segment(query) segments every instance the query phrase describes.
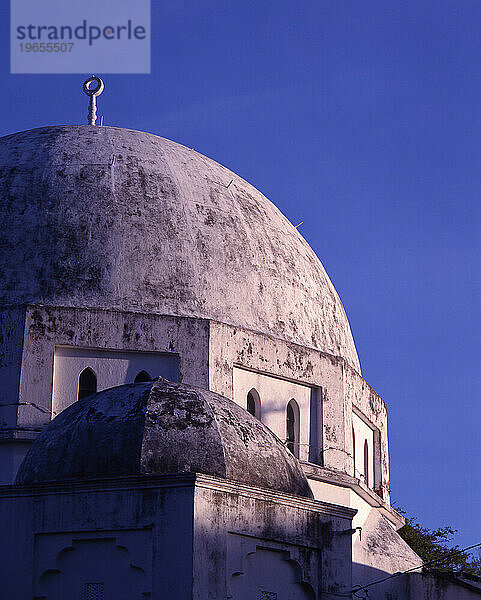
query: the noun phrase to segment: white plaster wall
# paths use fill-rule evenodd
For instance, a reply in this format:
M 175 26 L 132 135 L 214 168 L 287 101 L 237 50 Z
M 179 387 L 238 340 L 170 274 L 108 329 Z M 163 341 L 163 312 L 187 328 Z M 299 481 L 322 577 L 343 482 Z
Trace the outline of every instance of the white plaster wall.
M 360 527 L 364 528 L 365 523 L 373 507 L 354 491 L 349 489 L 349 500 L 347 505 L 351 508 L 355 509 L 357 512 L 353 519 L 353 527 Z M 354 549 L 354 544 L 360 539 L 357 533 L 353 538 L 353 551 Z
M 304 582 L 304 589 L 313 589 L 317 591 L 307 596 L 310 600 L 335 600 L 351 589 L 351 552 L 349 536 L 333 534 L 350 528 L 353 511 L 341 507 L 258 488 L 254 489 L 233 482 L 218 480 L 216 485 L 203 476 L 197 477 L 194 519 L 194 599 L 199 600 L 204 598 L 202 591 L 207 591 L 206 600 L 216 600 L 227 598 L 234 600 L 268 599 L 291 600 L 307 599 L 298 586 L 290 587 L 282 577 L 281 569 L 267 560 L 255 570 L 249 569 L 249 560 L 260 548 L 275 552 L 284 552 L 284 562 L 297 564 L 297 572 L 291 574 L 290 584 Z M 226 578 L 220 575 L 226 559 L 227 591 L 225 587 Z M 243 585 L 237 580 L 252 578 Z M 217 563 L 212 571 L 212 557 Z M 262 594 L 262 590 L 271 591 L 270 595 Z M 229 492 L 223 495 L 221 486 Z
M 38 589 L 46 577 L 56 578 L 58 587 L 46 596 L 49 600 L 84 599 L 84 582 L 105 582 L 105 599 L 128 600 L 143 598 L 154 600 L 191 598 L 192 581 L 193 489 L 187 478 L 166 476 L 162 478 L 153 477 L 124 480 L 115 480 L 115 484 L 81 483 L 78 490 L 70 483 L 51 486 L 46 494 L 33 495 L 22 491 L 18 495 L 19 487 L 0 487 L 0 553 L 2 560 L 0 600 L 22 600 L 43 597 L 46 590 Z M 96 542 L 101 544 L 107 538 L 114 538 L 122 548 L 124 573 L 118 570 L 119 563 L 112 563 L 112 553 L 95 551 Z M 146 586 L 142 589 L 149 594 L 133 594 L 126 583 L 125 576 L 143 573 Z M 75 541 L 92 542 L 87 555 L 81 553 Z M 72 570 L 67 563 L 72 559 L 77 561 Z M 91 559 L 95 557 L 97 562 L 92 565 Z
M 420 572 L 406 574 L 400 579 L 407 583 L 407 593 L 410 599 L 424 598 L 422 600 L 478 600 L 480 595 L 479 588 L 473 581 L 473 588 L 463 587 L 461 584 L 457 584 L 453 581 L 449 581 L 449 574 Z
M 0 443 L 0 485 L 10 484 L 14 480 L 16 473 L 26 454 L 30 445 L 31 441 L 23 441 L 18 439 L 13 441 Z
M 371 506 L 354 491 L 351 491 L 350 507 L 358 511 L 354 517 L 352 523 L 353 528 L 362 527 L 361 536 L 357 530 L 352 536 L 352 566 L 353 586 L 369 584 L 382 579 L 388 575 L 419 566 L 422 561 L 400 536 L 395 530 L 392 523 L 375 507 Z M 410 596 L 405 590 L 405 584 L 401 578 L 395 578 L 369 588 L 369 599 L 374 600 L 385 600 L 389 597 L 393 600 L 404 600 L 410 598 L 414 600 L 426 597 L 422 594 Z
M 368 443 L 368 454 L 369 476 L 369 487 L 374 489 L 376 486 L 376 471 L 374 463 L 374 454 L 375 432 L 359 415 L 353 412 L 353 425 L 355 437 L 355 464 L 354 477 L 359 478 L 365 482 L 364 449 L 365 439 Z
M 352 527 L 364 527 L 365 522 L 373 509 L 372 505 L 361 497 L 357 492 L 345 486 L 331 484 L 326 482 L 309 478 L 309 484 L 313 492 L 315 500 L 318 500 L 348 507 L 357 511 L 352 522 Z M 395 525 L 386 520 L 394 530 Z M 353 542 L 360 537 L 357 533 L 357 537 L 353 538 Z
M 136 376 L 140 371 L 144 370 L 152 377 L 161 376 L 172 381 L 178 381 L 179 375 L 179 359 L 177 355 L 164 353 L 122 351 L 68 347 L 55 347 L 54 360 L 52 407 L 52 419 L 60 412 L 77 400 L 79 375 L 85 368 L 90 367 L 97 376 L 97 391 L 133 382 Z
M 286 413 L 287 405 L 291 399 L 295 399 L 299 407 L 299 459 L 308 461 L 309 455 L 311 394 L 312 388 L 308 386 L 299 384 L 243 369 L 234 366 L 233 373 L 234 401 L 245 409 L 247 405 L 247 394 L 254 387 L 260 396 L 261 412 L 261 421 L 266 425 L 285 443 L 287 437 L 286 424 Z
M 419 558 L 396 532 L 393 524 L 381 514 L 377 507 L 373 506 L 352 489 L 309 478 L 309 483 L 316 499 L 322 501 L 348 507 L 357 511 L 352 520 L 352 529 L 361 527 L 362 531 L 357 530 L 351 534 L 347 534 L 352 544 L 353 585 L 364 585 L 380 579 L 388 574 L 418 566 L 421 562 Z M 398 578 L 369 591 L 369 598 L 376 600 L 384 600 L 389 597 L 395 600 L 404 600 L 411 596 L 404 594 L 399 590 L 405 585 Z
M 113 311 L 44 307 L 28 307 L 23 345 L 20 386 L 16 419 L 13 423 L 21 427 L 38 427 L 49 423 L 52 406 L 52 395 L 55 348 L 63 347 L 106 350 L 126 353 L 135 352 L 149 354 L 153 353 L 179 357 L 179 381 L 208 389 L 208 323 L 204 321 L 165 315 L 154 315 L 142 313 L 124 313 Z M 168 379 L 177 379 L 172 373 L 160 374 Z M 32 401 L 38 408 L 31 406 Z
M 373 451 L 374 455 L 375 489 L 389 505 L 390 499 L 388 442 L 387 435 L 387 410 L 384 402 L 368 384 L 365 380 L 347 366 L 343 371 L 345 398 L 350 411 L 349 416 L 349 468 L 346 472 L 353 474 L 351 427 L 352 423 L 352 412 L 356 413 L 374 432 L 374 446 Z
M 309 478 L 309 483 L 315 499 L 321 501 L 344 506 L 351 507 L 350 500 L 351 502 L 351 490 L 348 488 L 319 481 Z M 354 519 L 358 516 L 356 515 Z
M 209 341 L 209 389 L 233 399 L 234 366 L 310 387 L 316 400 L 318 430 L 311 435 L 311 455 L 309 462 L 352 474 L 352 406 L 358 396 L 362 401 L 362 413 L 369 415 L 369 421 L 382 431 L 386 426 L 386 413 L 384 403 L 360 376 L 355 377 L 341 358 L 330 356 L 315 350 L 290 343 L 255 332 L 211 321 Z M 381 446 L 384 468 L 382 481 L 388 482 L 387 439 L 385 434 L 382 439 L 385 443 Z M 383 490 L 383 497 L 389 498 L 387 484 Z M 364 382 L 366 391 L 360 386 Z

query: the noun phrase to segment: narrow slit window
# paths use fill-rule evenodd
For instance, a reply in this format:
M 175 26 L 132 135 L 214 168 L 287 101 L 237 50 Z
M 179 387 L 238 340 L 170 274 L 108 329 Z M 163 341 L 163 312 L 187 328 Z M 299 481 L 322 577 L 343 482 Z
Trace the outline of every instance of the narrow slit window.
M 93 370 L 89 366 L 80 373 L 78 383 L 78 400 L 79 400 L 97 392 L 97 378 Z
M 136 376 L 133 383 L 148 382 L 152 381 L 152 377 L 149 374 L 149 373 L 144 370 L 141 370 Z
M 368 487 L 370 483 L 369 464 L 369 451 L 368 442 L 369 441 L 365 440 L 364 445 L 364 477 L 365 483 Z
M 352 427 L 352 444 L 353 450 L 352 454 L 353 458 L 353 476 L 356 477 L 356 441 L 354 427 Z
M 299 457 L 299 408 L 295 399 L 291 399 L 287 405 L 286 414 L 286 429 L 287 447 L 294 456 Z

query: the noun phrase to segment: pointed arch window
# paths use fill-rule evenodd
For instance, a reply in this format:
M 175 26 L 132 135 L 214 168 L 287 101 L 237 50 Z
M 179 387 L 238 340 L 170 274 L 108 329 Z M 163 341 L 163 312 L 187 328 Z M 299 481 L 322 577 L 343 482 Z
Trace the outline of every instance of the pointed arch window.
M 148 382 L 152 381 L 152 378 L 147 371 L 143 370 L 136 375 L 136 376 L 133 383 Z
M 299 408 L 295 399 L 291 399 L 287 405 L 286 414 L 286 435 L 287 447 L 295 457 L 299 457 Z
M 260 397 L 256 389 L 254 387 L 247 393 L 246 404 L 247 411 L 255 417 L 260 420 L 261 414 L 261 406 Z
M 80 373 L 78 381 L 78 400 L 88 396 L 97 392 L 97 378 L 95 373 L 89 366 Z
M 369 462 L 369 448 L 367 438 L 364 443 L 364 477 L 365 483 L 368 487 L 370 483 Z

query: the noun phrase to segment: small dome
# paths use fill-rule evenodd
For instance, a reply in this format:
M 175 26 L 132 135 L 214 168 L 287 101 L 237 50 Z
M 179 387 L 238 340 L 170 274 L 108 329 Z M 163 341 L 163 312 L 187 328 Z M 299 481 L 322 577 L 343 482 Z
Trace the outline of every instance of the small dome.
M 68 407 L 47 426 L 31 447 L 18 472 L 16 483 L 24 485 L 59 480 L 79 480 L 107 477 L 197 472 L 304 497 L 313 497 L 310 487 L 297 459 L 289 453 L 278 438 L 262 423 L 232 401 L 218 394 L 158 378 L 152 382 L 132 384 L 109 389 L 81 400 Z
M 359 372 L 359 363 L 348 321 L 340 300 L 319 259 L 293 225 L 259 191 L 231 171 L 191 149 L 154 135 L 120 128 L 83 126 L 46 127 L 0 138 L 0 217 L 3 225 L 0 234 L 0 305 L 30 304 L 127 311 L 211 319 L 263 333 L 342 357 Z

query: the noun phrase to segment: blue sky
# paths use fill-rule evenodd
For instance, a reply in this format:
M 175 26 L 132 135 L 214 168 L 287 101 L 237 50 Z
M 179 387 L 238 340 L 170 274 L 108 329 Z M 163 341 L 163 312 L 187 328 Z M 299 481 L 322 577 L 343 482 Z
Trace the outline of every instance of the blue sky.
M 257 187 L 280 208 L 294 224 L 305 221 L 299 229 L 321 259 L 339 293 L 350 320 L 365 378 L 388 404 L 392 499 L 429 527 L 450 525 L 461 531 L 455 541 L 463 546 L 481 541 L 480 333 L 481 275 L 481 3 L 477 0 L 381 0 L 282 1 L 155 0 L 152 12 L 152 75 L 104 75 L 106 88 L 98 103 L 105 124 L 149 131 L 178 141 L 228 166 Z M 0 28 L 2 93 L 0 97 L 0 135 L 43 125 L 86 122 L 87 100 L 81 90 L 83 75 L 9 75 L 9 2 L 0 0 Z

